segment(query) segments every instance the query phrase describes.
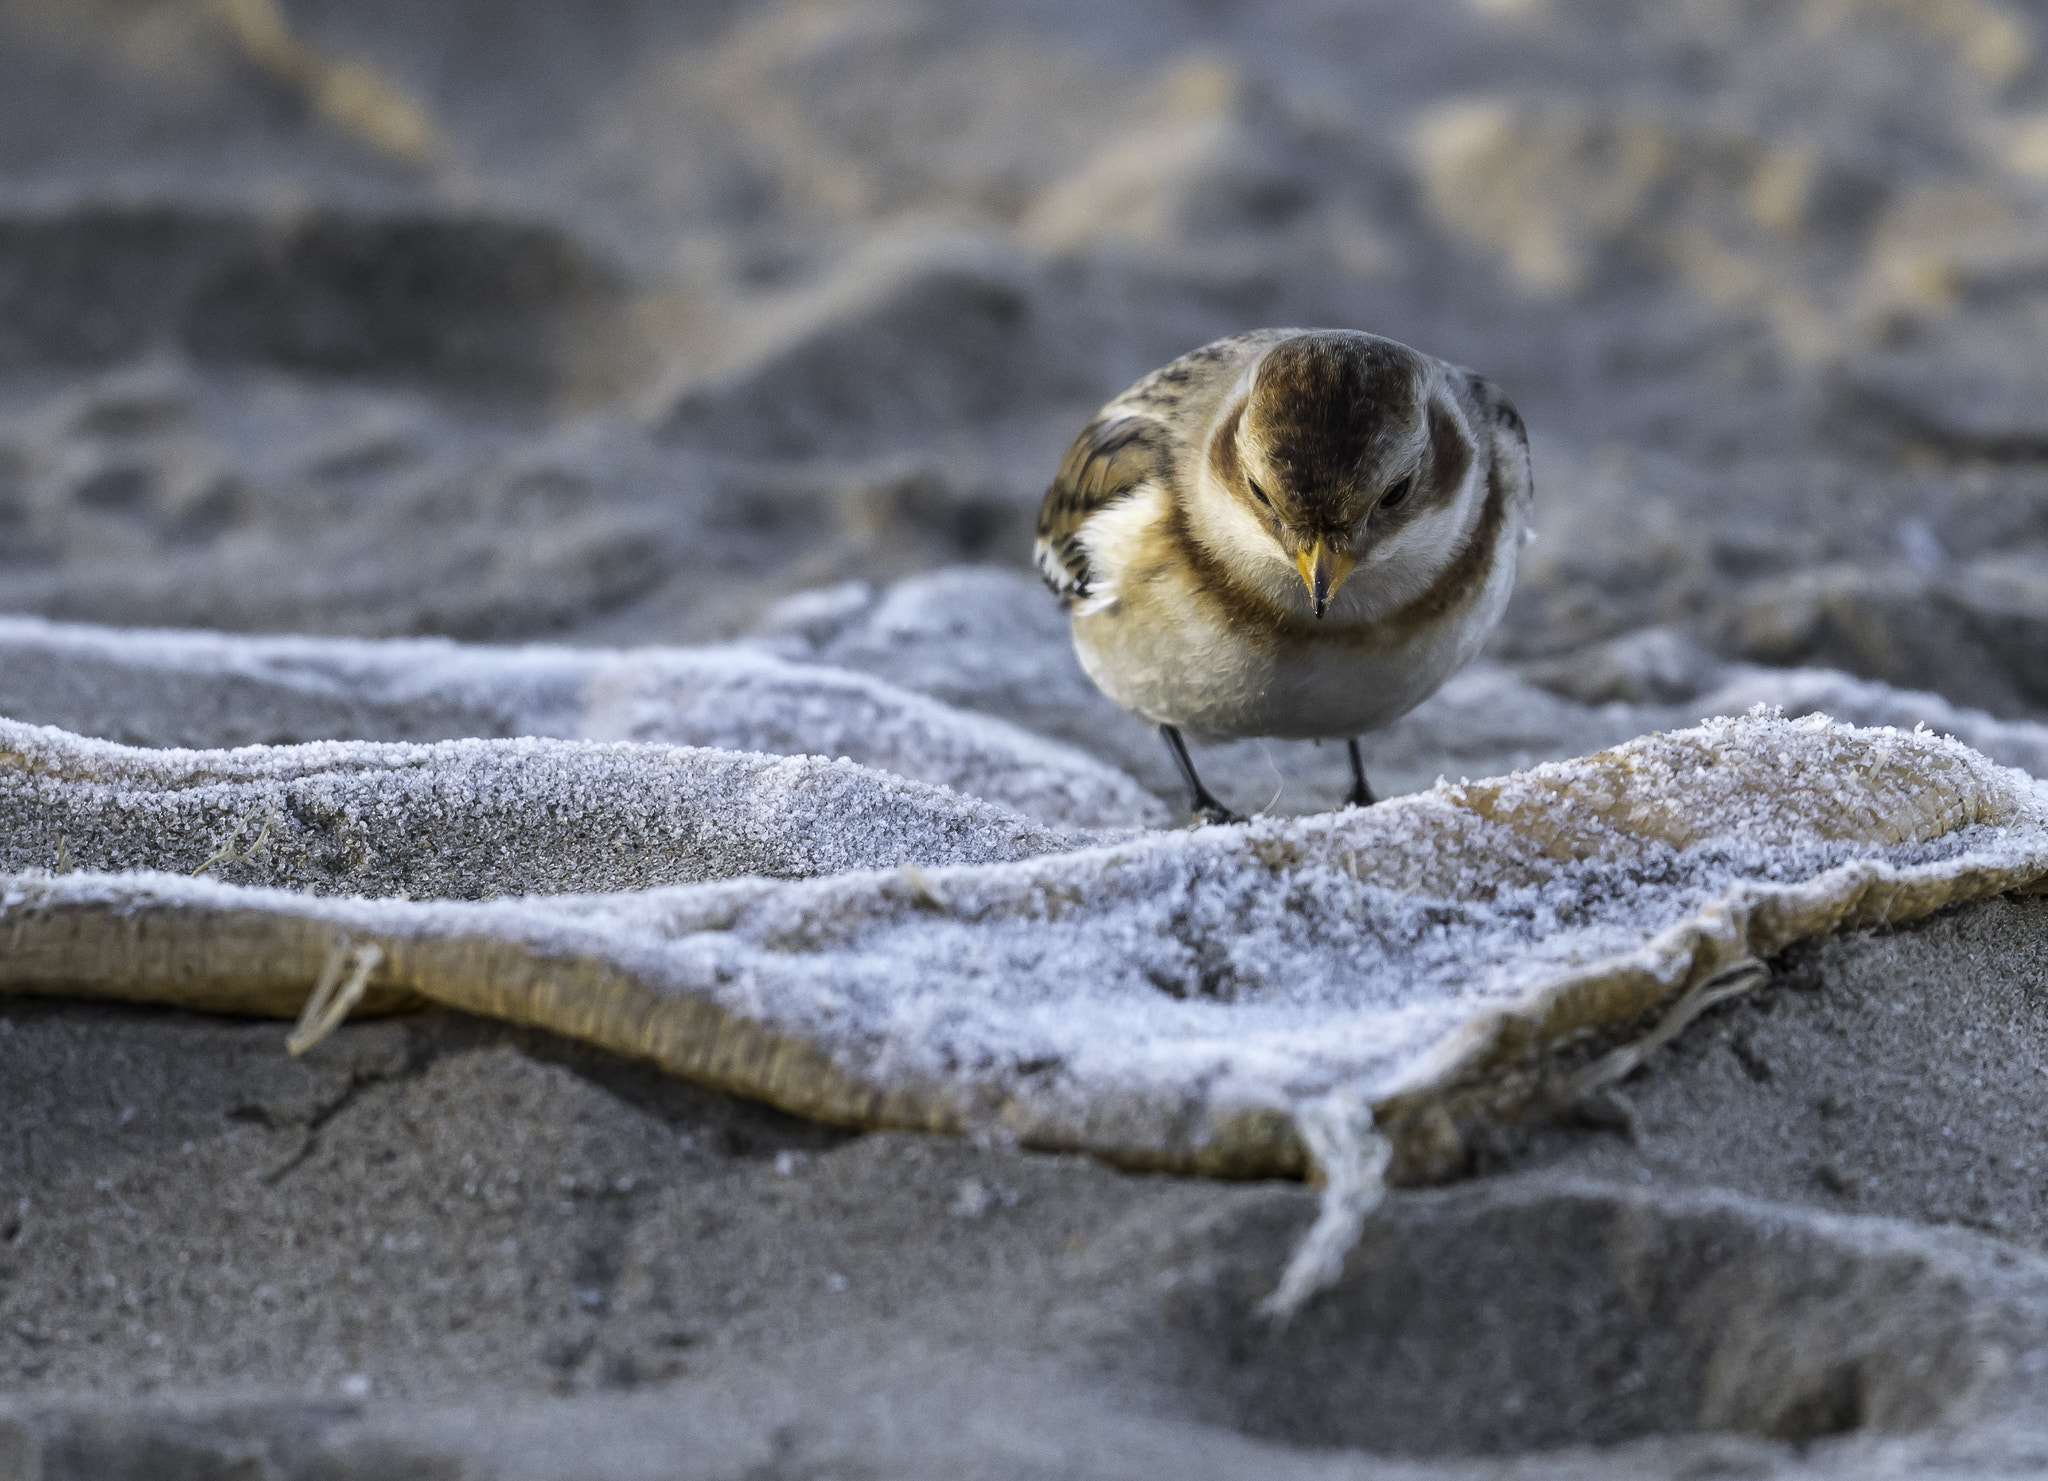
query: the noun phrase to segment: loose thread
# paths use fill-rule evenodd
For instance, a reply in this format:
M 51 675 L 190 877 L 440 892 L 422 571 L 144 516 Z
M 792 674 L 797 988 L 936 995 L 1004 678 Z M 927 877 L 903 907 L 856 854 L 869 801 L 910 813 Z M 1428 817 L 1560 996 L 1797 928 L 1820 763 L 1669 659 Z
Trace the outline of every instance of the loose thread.
M 1614 1050 L 1567 1079 L 1555 1098 L 1558 1106 L 1573 1106 L 1590 1094 L 1625 1078 L 1706 1010 L 1751 990 L 1769 978 L 1769 969 L 1757 959 L 1745 957 L 1700 983 L 1683 995 L 1650 1032 L 1639 1039 Z
M 1283 1327 L 1313 1295 L 1335 1284 L 1342 1274 L 1345 1259 L 1361 1238 L 1365 1220 L 1386 1197 L 1385 1172 L 1392 1159 L 1393 1145 L 1375 1129 L 1372 1107 L 1355 1087 L 1347 1085 L 1297 1109 L 1294 1120 L 1324 1181 L 1317 1218 L 1295 1249 L 1276 1289 L 1258 1306 L 1258 1313 Z
M 217 864 L 246 862 L 263 846 L 275 818 L 274 810 L 265 816 L 261 829 L 246 849 L 238 850 L 235 843 L 263 803 L 252 805 L 228 834 L 219 848 L 192 872 L 193 877 L 201 876 Z
M 382 948 L 369 941 L 352 947 L 345 937 L 333 947 L 285 1045 L 288 1053 L 297 1058 L 317 1045 L 336 1029 L 365 995 L 370 975 L 383 958 Z
M 1362 1236 L 1365 1220 L 1385 1200 L 1385 1173 L 1392 1159 L 1393 1145 L 1376 1130 L 1370 1105 L 1354 1086 L 1344 1086 L 1296 1110 L 1295 1122 L 1324 1181 L 1318 1216 L 1295 1249 L 1276 1289 L 1258 1307 L 1259 1313 L 1282 1327 L 1315 1295 L 1341 1279 L 1345 1259 Z M 1744 958 L 1689 990 L 1644 1037 L 1603 1057 L 1565 1083 L 1562 1099 L 1568 1105 L 1626 1076 L 1707 1009 L 1747 992 L 1769 977 L 1768 969 L 1754 958 Z

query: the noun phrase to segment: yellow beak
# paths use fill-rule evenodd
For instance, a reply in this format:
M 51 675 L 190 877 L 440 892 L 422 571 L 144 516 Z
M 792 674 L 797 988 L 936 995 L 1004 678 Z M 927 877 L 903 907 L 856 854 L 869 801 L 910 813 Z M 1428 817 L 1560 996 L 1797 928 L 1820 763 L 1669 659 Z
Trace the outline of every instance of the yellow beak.
M 1319 539 L 1308 549 L 1297 553 L 1296 564 L 1311 597 L 1315 617 L 1322 618 L 1330 600 L 1341 587 L 1355 565 L 1355 558 L 1348 552 L 1331 549 L 1327 541 Z

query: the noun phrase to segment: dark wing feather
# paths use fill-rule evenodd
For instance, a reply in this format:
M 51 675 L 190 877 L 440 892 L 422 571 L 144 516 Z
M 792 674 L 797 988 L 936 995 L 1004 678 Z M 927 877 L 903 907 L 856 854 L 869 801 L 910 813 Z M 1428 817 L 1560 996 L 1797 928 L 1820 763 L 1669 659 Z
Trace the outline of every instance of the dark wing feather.
M 1044 498 L 1037 524 L 1035 562 L 1048 587 L 1065 602 L 1087 599 L 1093 586 L 1086 552 L 1078 536 L 1088 518 L 1123 499 L 1146 482 L 1165 482 L 1172 472 L 1170 430 L 1151 417 L 1117 410 L 1097 418 L 1084 429 L 1068 450 Z
M 1491 434 L 1491 462 L 1489 475 L 1492 479 L 1509 481 L 1521 501 L 1527 502 L 1533 499 L 1533 484 L 1526 428 L 1520 414 L 1506 395 L 1490 380 L 1469 371 L 1464 371 L 1471 401 L 1479 411 L 1477 429 L 1482 435 Z

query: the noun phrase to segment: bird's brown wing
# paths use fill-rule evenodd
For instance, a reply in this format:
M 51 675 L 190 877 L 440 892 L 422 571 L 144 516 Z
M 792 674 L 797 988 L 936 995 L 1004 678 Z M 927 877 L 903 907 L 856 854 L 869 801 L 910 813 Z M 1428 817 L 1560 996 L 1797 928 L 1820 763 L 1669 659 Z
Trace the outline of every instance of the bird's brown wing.
M 1497 458 L 1503 458 L 1512 465 L 1509 475 L 1525 486 L 1525 494 L 1533 494 L 1526 426 L 1520 414 L 1508 397 L 1492 381 L 1474 374 L 1471 378 L 1476 397 L 1486 413 L 1495 438 Z
M 1117 409 L 1093 420 L 1071 444 L 1044 498 L 1037 523 L 1035 561 L 1044 582 L 1066 604 L 1088 599 L 1094 585 L 1080 531 L 1090 517 L 1122 500 L 1144 484 L 1169 480 L 1172 471 L 1171 432 L 1153 417 Z
M 1489 438 L 1487 476 L 1491 483 L 1502 487 L 1507 501 L 1527 506 L 1533 502 L 1533 481 L 1526 428 L 1520 414 L 1504 392 L 1487 378 L 1460 367 L 1468 412 L 1474 412 L 1475 431 L 1483 438 Z

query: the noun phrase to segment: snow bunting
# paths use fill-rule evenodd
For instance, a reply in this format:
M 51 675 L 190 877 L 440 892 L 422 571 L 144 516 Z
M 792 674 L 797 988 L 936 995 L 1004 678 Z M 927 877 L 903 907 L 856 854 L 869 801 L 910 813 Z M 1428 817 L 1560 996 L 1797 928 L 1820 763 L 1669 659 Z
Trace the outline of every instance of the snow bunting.
M 1404 715 L 1474 657 L 1506 605 L 1529 519 L 1531 484 L 1525 427 L 1509 400 L 1486 379 L 1373 334 L 1341 330 L 1262 330 L 1211 343 L 1150 374 L 1102 409 L 1068 449 L 1038 516 L 1036 561 L 1044 580 L 1070 609 L 1075 646 L 1086 673 L 1121 708 L 1158 726 L 1190 791 L 1195 822 L 1239 821 L 1200 782 L 1182 738 L 1346 738 L 1353 769 L 1352 805 L 1372 804 L 1356 736 Z

